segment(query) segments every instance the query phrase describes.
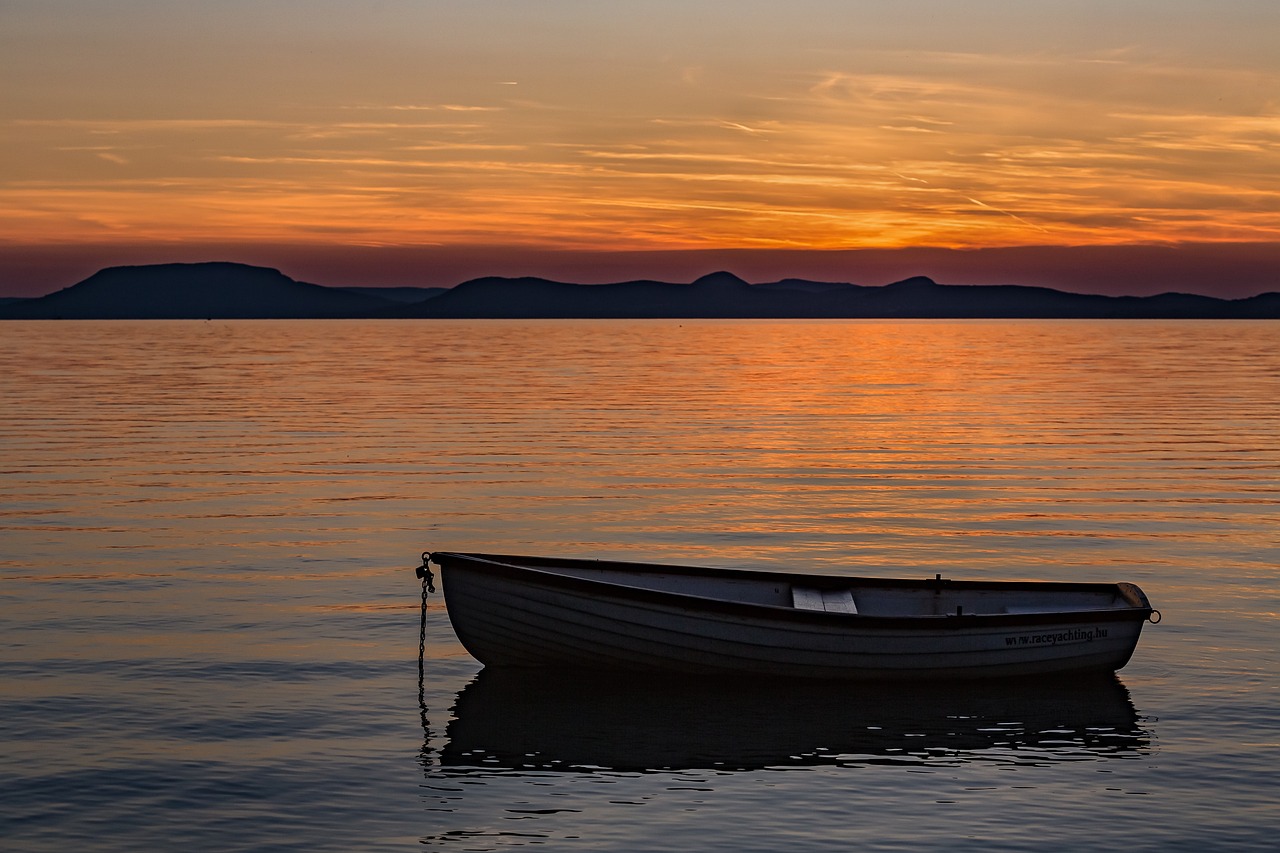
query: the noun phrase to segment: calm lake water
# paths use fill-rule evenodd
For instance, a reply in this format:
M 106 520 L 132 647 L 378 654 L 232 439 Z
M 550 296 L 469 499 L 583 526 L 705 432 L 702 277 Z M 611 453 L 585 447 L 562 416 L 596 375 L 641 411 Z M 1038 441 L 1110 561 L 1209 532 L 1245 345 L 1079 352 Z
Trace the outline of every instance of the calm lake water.
M 0 323 L 0 839 L 5 850 L 511 850 L 656 851 L 997 850 L 1272 850 L 1280 824 L 1280 324 L 1272 322 L 439 322 L 151 322 Z M 428 600 L 423 683 L 418 677 L 420 587 L 411 570 L 423 549 L 609 557 L 835 573 L 1137 582 L 1163 614 L 1117 679 L 1087 684 L 901 689 L 822 685 L 643 684 L 630 679 L 482 672 L 456 641 L 439 595 Z

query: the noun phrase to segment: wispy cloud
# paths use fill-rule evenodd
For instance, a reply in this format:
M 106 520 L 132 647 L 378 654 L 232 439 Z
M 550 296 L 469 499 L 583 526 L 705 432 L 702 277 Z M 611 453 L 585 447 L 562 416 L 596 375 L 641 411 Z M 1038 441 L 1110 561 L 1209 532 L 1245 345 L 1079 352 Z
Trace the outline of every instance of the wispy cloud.
M 16 212 L 5 224 L 33 240 L 86 228 L 160 233 L 344 234 L 354 239 L 429 242 L 504 240 L 607 246 L 975 246 L 1144 240 L 1280 238 L 1279 111 L 1272 94 L 1280 80 L 1263 69 L 1202 66 L 1125 47 L 1091 53 L 832 50 L 788 54 L 786 67 L 744 66 L 735 74 L 713 60 L 629 61 L 652 74 L 622 73 L 609 63 L 561 72 L 531 63 L 445 74 L 411 85 L 387 81 L 384 104 L 355 87 L 331 98 L 299 90 L 302 103 L 248 110 L 238 118 L 206 105 L 203 117 L 26 117 L 1 122 L 0 158 L 16 167 L 0 185 L 0 207 Z

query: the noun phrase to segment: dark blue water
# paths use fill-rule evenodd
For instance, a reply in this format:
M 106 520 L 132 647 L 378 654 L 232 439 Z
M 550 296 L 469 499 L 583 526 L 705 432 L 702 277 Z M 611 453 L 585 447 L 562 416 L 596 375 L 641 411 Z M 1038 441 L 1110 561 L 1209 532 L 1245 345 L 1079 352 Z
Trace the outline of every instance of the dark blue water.
M 546 849 L 559 850 L 791 850 L 1270 849 L 1279 827 L 1280 613 L 1280 358 L 1276 323 L 878 322 L 278 322 L 3 323 L 0 328 L 0 830 L 4 850 Z M 657 683 L 553 673 L 531 678 L 481 671 L 454 638 L 439 595 L 429 599 L 422 683 L 418 671 L 420 589 L 411 571 L 423 549 L 601 556 L 860 574 L 1133 581 L 1164 614 L 1116 680 L 975 687 Z

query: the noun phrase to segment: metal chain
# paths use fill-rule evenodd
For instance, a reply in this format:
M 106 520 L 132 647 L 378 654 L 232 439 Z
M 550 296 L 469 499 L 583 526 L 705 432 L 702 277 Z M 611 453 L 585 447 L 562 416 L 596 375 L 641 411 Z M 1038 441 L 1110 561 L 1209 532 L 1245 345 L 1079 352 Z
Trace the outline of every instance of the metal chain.
M 421 755 L 424 766 L 431 764 L 430 751 L 430 743 L 431 733 L 429 724 L 425 693 L 425 662 L 428 595 L 435 592 L 434 577 L 429 565 L 432 557 L 431 552 L 423 552 L 421 566 L 416 568 L 416 574 L 422 581 L 421 610 L 418 664 L 418 693 L 419 707 L 424 739 Z
M 428 601 L 428 593 L 434 589 L 428 571 L 422 579 L 421 613 L 419 655 L 418 657 L 419 677 L 418 681 L 420 706 L 425 707 L 425 657 L 426 625 Z

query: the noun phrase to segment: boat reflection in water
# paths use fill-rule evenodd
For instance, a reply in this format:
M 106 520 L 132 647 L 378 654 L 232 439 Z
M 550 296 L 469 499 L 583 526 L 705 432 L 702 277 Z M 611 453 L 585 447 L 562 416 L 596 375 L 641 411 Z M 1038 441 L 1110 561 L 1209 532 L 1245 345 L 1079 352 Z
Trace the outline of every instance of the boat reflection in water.
M 850 683 L 613 678 L 599 674 L 556 674 L 548 670 L 500 670 L 488 668 L 459 693 L 438 761 L 454 771 L 498 772 L 699 769 L 745 770 L 762 768 L 900 763 L 937 765 L 984 761 L 1019 764 L 1141 756 L 1150 750 L 1150 734 L 1143 729 L 1125 687 L 1112 675 L 1080 680 L 1028 680 L 920 685 Z

